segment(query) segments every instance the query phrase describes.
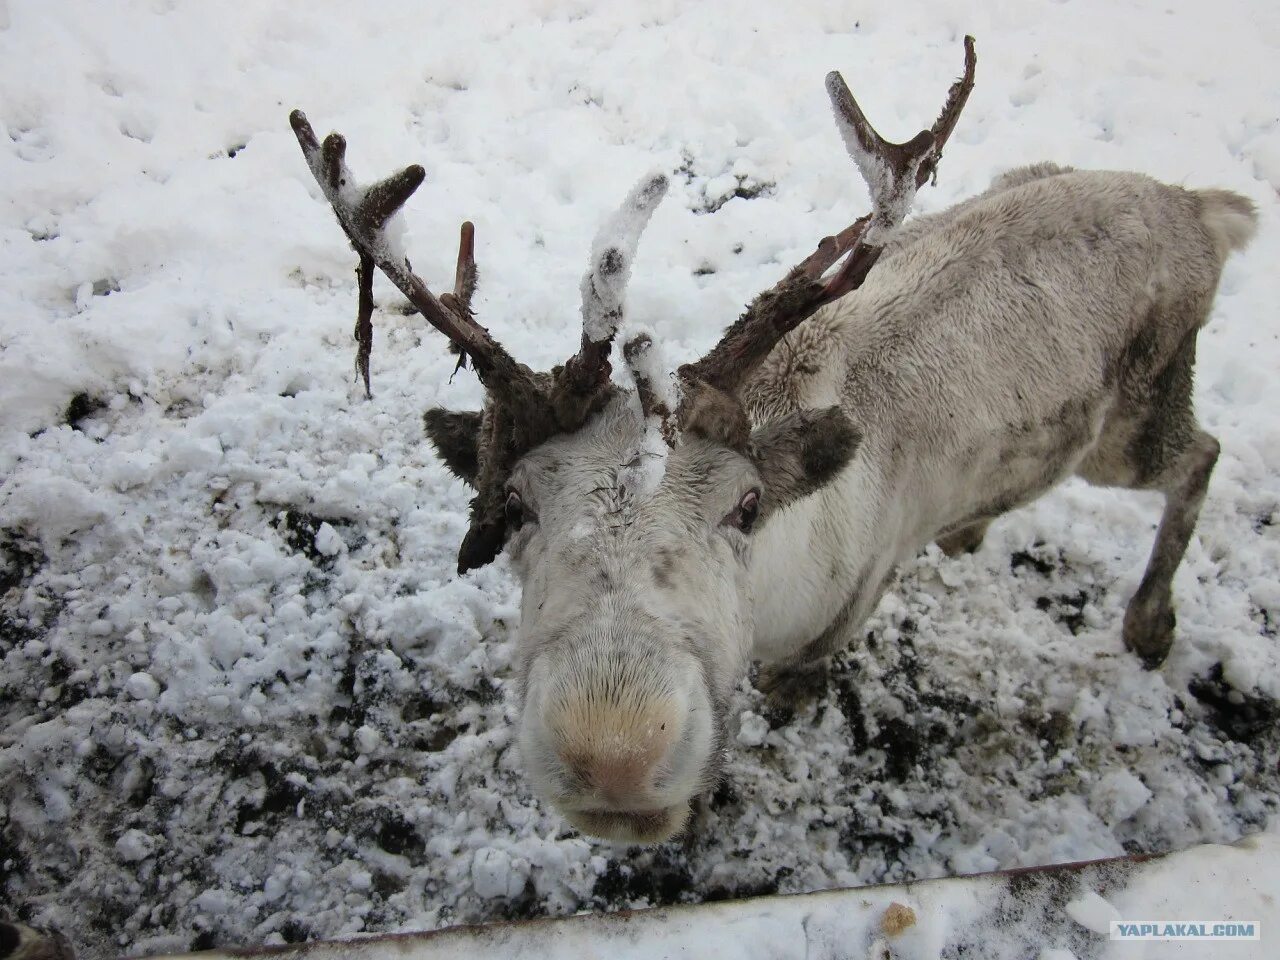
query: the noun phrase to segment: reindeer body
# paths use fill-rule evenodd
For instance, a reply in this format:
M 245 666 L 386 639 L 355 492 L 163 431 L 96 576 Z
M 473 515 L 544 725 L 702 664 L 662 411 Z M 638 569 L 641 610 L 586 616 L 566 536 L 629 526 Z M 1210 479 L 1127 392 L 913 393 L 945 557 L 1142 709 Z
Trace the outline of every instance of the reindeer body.
M 520 747 L 533 788 L 583 832 L 632 843 L 664 840 L 684 828 L 694 799 L 720 776 L 731 692 L 752 654 L 772 665 L 765 684 L 776 701 L 802 692 L 815 668 L 855 636 L 898 563 L 935 537 L 947 552 L 976 547 L 991 519 L 1037 496 L 1073 473 L 1097 483 L 1162 491 L 1167 503 L 1147 572 L 1125 615 L 1123 641 L 1152 667 L 1167 655 L 1174 625 L 1170 585 L 1196 520 L 1219 445 L 1198 427 L 1191 409 L 1195 334 L 1207 319 L 1223 262 L 1254 230 L 1253 205 L 1226 191 L 1185 191 L 1136 174 L 1075 172 L 1044 164 L 1002 176 L 986 194 L 901 227 L 915 191 L 929 180 L 974 83 L 975 44 L 965 37 L 965 68 L 932 126 L 903 144 L 876 134 L 838 72 L 825 81 L 839 130 L 872 198 L 872 212 L 833 236 L 753 302 L 707 354 L 668 376 L 651 335 L 631 330 L 620 351 L 625 371 L 613 382 L 609 357 L 623 319 L 625 286 L 641 233 L 667 187 L 662 174 L 643 179 L 597 236 L 582 284 L 582 336 L 577 353 L 549 371 L 535 373 L 512 357 L 472 315 L 474 233 L 462 225 L 453 293 L 436 297 L 386 235 L 385 226 L 425 177 L 417 165 L 362 188 L 345 163 L 346 140 L 334 132 L 321 142 L 300 110 L 289 118 L 311 172 L 359 256 L 358 365 L 367 376 L 375 266 L 461 351 L 487 389 L 484 411 L 427 411 L 426 430 L 448 468 L 477 491 L 460 553 L 460 574 L 506 552 L 523 586 L 516 669 Z
M 843 647 L 877 604 L 895 566 L 935 538 L 949 549 L 974 548 L 990 520 L 1035 498 L 1073 473 L 1099 484 L 1163 490 L 1171 495 L 1188 472 L 1211 466 L 1218 445 L 1196 427 L 1190 403 L 1195 334 L 1207 319 L 1223 261 L 1253 230 L 1249 201 L 1222 191 L 1186 191 L 1133 173 L 1077 172 L 1043 164 L 1000 176 L 988 191 L 942 213 L 916 220 L 900 229 L 861 288 L 819 312 L 780 343 L 743 391 L 752 416 L 766 421 L 796 409 L 839 404 L 864 437 L 855 458 L 835 481 L 787 508 L 759 532 L 754 548 L 755 656 L 797 668 Z M 1160 622 L 1126 639 L 1150 660 L 1163 659 L 1169 633 Z M 1186 542 L 1159 544 L 1154 555 L 1170 576 Z

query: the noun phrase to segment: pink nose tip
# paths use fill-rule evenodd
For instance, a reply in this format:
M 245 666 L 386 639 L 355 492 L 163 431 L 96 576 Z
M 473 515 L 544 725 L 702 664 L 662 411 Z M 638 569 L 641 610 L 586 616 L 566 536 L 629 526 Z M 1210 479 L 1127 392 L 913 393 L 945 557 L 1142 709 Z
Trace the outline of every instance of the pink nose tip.
M 608 804 L 624 806 L 635 801 L 646 793 L 651 786 L 652 774 L 658 758 L 647 752 L 641 753 L 628 751 L 624 753 L 596 755 L 584 758 L 580 756 L 563 758 L 570 767 L 576 771 L 588 787 L 597 792 Z
M 564 766 L 576 776 L 583 791 L 594 795 L 602 802 L 611 806 L 627 807 L 646 802 L 664 762 L 678 735 L 680 723 L 675 704 L 666 698 L 621 706 L 594 699 L 575 699 L 559 706 L 548 719 L 556 752 Z

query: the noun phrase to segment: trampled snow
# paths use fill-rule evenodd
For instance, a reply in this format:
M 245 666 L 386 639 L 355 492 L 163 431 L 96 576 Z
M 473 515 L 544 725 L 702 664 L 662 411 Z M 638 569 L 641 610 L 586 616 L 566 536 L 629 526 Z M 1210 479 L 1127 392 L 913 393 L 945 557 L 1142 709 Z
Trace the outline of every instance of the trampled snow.
M 1249 960 L 1270 960 L 1275 950 L 1266 940 L 1280 916 L 1273 892 L 1280 883 L 1280 835 L 1262 832 L 1232 846 L 1202 845 L 1151 860 L 1111 860 L 1030 874 L 993 874 L 787 896 L 777 896 L 617 914 L 586 914 L 549 922 L 494 925 L 302 945 L 293 960 L 468 960 L 494 957 L 527 960 L 649 960 L 654 957 L 712 957 L 734 960 L 932 960 L 942 957 L 981 957 L 985 960 L 1078 960 L 1085 957 L 1151 960 L 1218 956 Z M 1109 940 L 1112 920 L 1135 926 L 1151 917 L 1182 925 L 1191 917 L 1203 917 L 1209 932 L 1221 920 L 1252 928 L 1253 935 L 1233 940 Z M 213 953 L 208 960 L 230 960 L 231 953 Z M 1234 889 L 1220 880 L 1223 876 L 1235 879 Z
M 1016 3 L 479 4 L 197 3 L 0 0 L 0 684 L 0 865 L 4 907 L 65 932 L 87 957 L 287 940 L 926 877 L 1227 841 L 1264 829 L 1277 818 L 1280 577 L 1280 324 L 1275 313 L 1280 175 L 1280 10 L 1259 0 L 1155 5 L 1082 0 Z M 459 579 L 454 572 L 469 496 L 426 445 L 420 415 L 431 405 L 478 409 L 480 387 L 387 283 L 377 282 L 371 402 L 352 377 L 356 262 L 304 162 L 286 118 L 293 107 L 348 137 L 350 165 L 368 182 L 419 161 L 428 178 L 403 211 L 404 253 L 438 293 L 449 289 L 460 221 L 477 224 L 477 317 L 525 363 L 547 369 L 577 349 L 580 281 L 597 228 L 647 170 L 668 171 L 672 188 L 639 243 L 626 305 L 677 364 L 705 350 L 751 297 L 868 208 L 866 193 L 832 123 L 822 76 L 839 68 L 877 129 L 898 141 L 931 124 L 962 64 L 964 33 L 977 37 L 977 86 L 917 211 L 937 210 L 979 190 L 999 171 L 1034 160 L 1145 171 L 1170 182 L 1235 189 L 1259 203 L 1263 227 L 1251 248 L 1228 263 L 1212 321 L 1199 338 L 1199 416 L 1224 449 L 1176 585 L 1179 636 L 1167 665 L 1148 673 L 1121 649 L 1120 621 L 1150 552 L 1160 498 L 1071 484 L 996 523 L 979 553 L 951 561 L 931 547 L 907 566 L 819 702 L 778 717 L 746 681 L 736 697 L 727 776 L 684 841 L 641 852 L 585 840 L 530 795 L 514 743 L 509 685 L 518 593 L 505 560 Z

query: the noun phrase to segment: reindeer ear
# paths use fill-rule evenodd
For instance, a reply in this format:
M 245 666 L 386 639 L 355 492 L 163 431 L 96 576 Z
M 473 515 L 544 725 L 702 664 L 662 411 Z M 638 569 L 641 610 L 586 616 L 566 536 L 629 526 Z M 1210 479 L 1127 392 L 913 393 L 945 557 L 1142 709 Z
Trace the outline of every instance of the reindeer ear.
M 478 471 L 478 452 L 482 413 L 469 411 L 451 411 L 440 408 L 433 408 L 424 413 L 424 423 L 429 439 L 448 469 L 463 481 L 474 488 Z
M 766 515 L 816 491 L 832 481 L 851 460 L 863 438 L 838 405 L 822 410 L 800 410 L 758 428 L 752 432 L 748 452 L 760 473 L 764 484 L 763 504 Z

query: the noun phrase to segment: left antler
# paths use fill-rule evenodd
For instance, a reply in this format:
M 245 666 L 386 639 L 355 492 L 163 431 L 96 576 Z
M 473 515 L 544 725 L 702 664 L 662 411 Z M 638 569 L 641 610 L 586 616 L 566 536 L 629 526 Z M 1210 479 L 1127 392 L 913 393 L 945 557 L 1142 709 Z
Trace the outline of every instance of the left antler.
M 441 332 L 470 359 L 485 388 L 517 405 L 531 403 L 540 393 L 530 370 L 518 362 L 472 318 L 469 308 L 470 291 L 474 288 L 473 232 L 464 225 L 459 254 L 459 280 L 454 298 L 447 304 L 433 294 L 386 233 L 386 224 L 422 184 L 426 173 L 420 165 L 412 165 L 366 188 L 358 186 L 345 162 L 346 140 L 338 133 L 330 133 L 321 144 L 302 110 L 293 110 L 289 119 L 307 163 L 360 260 L 360 303 L 358 328 L 371 329 L 368 317 L 372 311 L 372 266 L 376 265 L 437 330 Z M 367 361 L 367 348 L 361 343 Z
M 608 360 L 612 343 L 623 318 L 624 296 L 641 235 L 667 191 L 669 179 L 663 174 L 649 174 L 634 187 L 618 210 L 601 226 L 593 242 L 589 267 L 581 282 L 583 330 L 580 351 L 565 364 L 566 380 L 582 391 L 608 381 L 611 370 Z
M 593 247 L 591 266 L 583 280 L 583 329 L 579 351 L 563 365 L 539 374 L 520 363 L 474 319 L 470 305 L 478 277 L 474 257 L 474 228 L 470 222 L 462 224 L 453 291 L 436 298 L 386 231 L 387 223 L 424 181 L 424 168 L 415 164 L 366 188 L 358 186 L 345 162 L 346 140 L 333 132 L 320 143 L 303 112 L 294 109 L 289 120 L 310 169 L 358 256 L 357 367 L 368 391 L 368 366 L 372 335 L 372 279 L 375 265 L 461 354 L 459 364 L 469 359 L 487 394 L 477 453 L 476 495 L 472 502 L 471 525 L 459 553 L 460 573 L 493 560 L 505 540 L 504 483 L 518 457 L 556 433 L 578 429 L 611 393 L 609 356 L 622 316 L 623 297 L 640 235 L 666 191 L 667 179 L 660 175 L 645 177 L 600 232 Z
M 965 73 L 950 89 L 942 111 L 934 125 L 903 144 L 888 142 L 873 129 L 838 72 L 829 74 L 825 83 L 846 147 L 867 183 L 874 209 L 834 237 L 823 238 L 815 252 L 790 271 L 782 281 L 759 295 L 711 351 L 695 362 L 680 367 L 679 377 L 688 384 L 704 383 L 732 395 L 785 335 L 822 307 L 859 287 L 877 260 L 890 231 L 904 220 L 917 189 L 934 176 L 941 153 L 973 88 L 976 59 L 973 37 L 964 37 Z M 829 279 L 821 278 L 842 256 L 847 259 Z

